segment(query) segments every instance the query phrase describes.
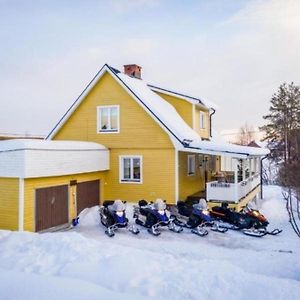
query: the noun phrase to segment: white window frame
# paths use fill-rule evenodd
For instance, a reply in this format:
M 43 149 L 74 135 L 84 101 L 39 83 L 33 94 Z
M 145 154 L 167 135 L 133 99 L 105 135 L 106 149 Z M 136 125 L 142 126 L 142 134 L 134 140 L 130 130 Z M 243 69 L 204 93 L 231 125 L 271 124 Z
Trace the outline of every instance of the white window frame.
M 119 133 L 120 131 L 120 106 L 118 105 L 104 105 L 102 106 L 97 106 L 97 133 L 105 134 L 112 133 Z M 104 109 L 110 109 L 112 108 L 117 108 L 117 129 L 115 130 L 109 129 L 111 128 L 106 129 L 102 129 L 101 126 L 101 110 Z M 109 121 L 108 119 L 109 126 L 111 123 L 111 119 L 110 121 L 111 115 L 109 115 Z
M 205 124 L 206 126 L 205 122 L 206 124 L 206 119 L 205 112 L 200 111 L 199 123 L 200 129 L 204 129 L 206 128 Z
M 194 176 L 196 173 L 196 156 L 194 155 L 188 155 L 187 158 L 187 176 Z M 190 164 L 190 159 L 191 161 L 192 164 Z
M 143 157 L 140 155 L 120 155 L 119 158 L 119 181 L 120 183 L 131 184 L 142 184 L 143 182 Z M 139 159 L 140 161 L 140 178 L 139 180 L 133 179 L 133 159 Z M 130 179 L 124 179 L 124 161 L 125 157 L 127 160 L 128 158 L 130 159 L 131 169 Z

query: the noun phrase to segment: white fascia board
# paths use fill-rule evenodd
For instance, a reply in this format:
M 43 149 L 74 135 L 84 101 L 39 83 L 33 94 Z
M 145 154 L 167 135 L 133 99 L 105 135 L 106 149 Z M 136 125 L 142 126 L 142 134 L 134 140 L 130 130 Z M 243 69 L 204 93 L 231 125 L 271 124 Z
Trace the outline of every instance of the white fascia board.
M 249 156 L 245 154 L 246 155 L 231 152 L 223 151 L 225 152 L 218 151 L 214 151 L 207 149 L 199 149 L 184 147 L 181 144 L 181 148 L 180 146 L 176 149 L 179 151 L 192 153 L 205 154 L 218 156 L 225 155 L 223 156 L 228 156 L 233 158 L 244 159 L 248 158 Z
M 65 114 L 46 138 L 47 140 L 51 140 L 57 133 L 59 130 L 65 123 L 77 108 L 82 102 L 96 84 L 105 73 L 106 72 L 112 73 L 108 66 L 108 65 L 105 64 L 91 81 L 80 95 L 73 103 Z

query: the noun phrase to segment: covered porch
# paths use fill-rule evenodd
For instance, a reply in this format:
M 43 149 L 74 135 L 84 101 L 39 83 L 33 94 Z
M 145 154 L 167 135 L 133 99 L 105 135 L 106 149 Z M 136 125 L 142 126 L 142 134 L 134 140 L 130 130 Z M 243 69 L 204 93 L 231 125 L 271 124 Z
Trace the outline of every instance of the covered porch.
M 221 205 L 225 201 L 229 206 L 239 210 L 256 197 L 260 196 L 261 172 L 261 156 L 247 156 L 246 158 L 234 157 L 220 153 L 217 155 L 207 154 L 196 152 L 189 152 L 179 151 L 178 178 L 178 200 L 194 200 L 204 198 L 208 201 L 209 206 Z
M 260 157 L 250 157 L 246 159 L 241 159 L 229 157 L 221 157 L 221 168 L 220 172 L 217 172 L 214 180 L 206 182 L 206 199 L 208 202 L 219 203 L 226 202 L 229 204 L 234 204 L 231 206 L 237 206 L 240 208 L 246 205 L 250 201 L 254 199 L 255 197 L 260 195 L 261 175 L 261 164 Z

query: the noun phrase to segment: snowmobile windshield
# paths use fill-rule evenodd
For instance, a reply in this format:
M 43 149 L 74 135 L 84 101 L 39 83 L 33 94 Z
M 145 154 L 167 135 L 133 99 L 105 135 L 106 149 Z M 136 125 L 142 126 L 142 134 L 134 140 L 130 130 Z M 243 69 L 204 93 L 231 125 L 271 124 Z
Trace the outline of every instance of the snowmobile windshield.
M 154 204 L 154 208 L 159 211 L 161 210 L 165 210 L 166 209 L 166 205 L 165 202 L 161 199 L 157 199 Z
M 125 207 L 126 208 L 124 203 L 120 200 L 115 200 L 112 206 L 112 209 L 117 212 L 123 211 L 121 212 L 125 211 Z
M 116 214 L 120 217 L 122 217 L 124 215 L 124 211 L 116 211 Z

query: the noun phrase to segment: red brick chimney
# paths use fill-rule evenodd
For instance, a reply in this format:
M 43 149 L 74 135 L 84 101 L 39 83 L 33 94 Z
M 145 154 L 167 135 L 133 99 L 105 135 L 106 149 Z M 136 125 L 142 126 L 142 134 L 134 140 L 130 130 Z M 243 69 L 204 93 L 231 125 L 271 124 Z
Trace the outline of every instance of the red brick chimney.
M 133 77 L 140 79 L 141 79 L 141 69 L 143 69 L 139 66 L 135 64 L 130 64 L 128 65 L 124 65 L 124 72 L 125 74 L 130 76 Z

